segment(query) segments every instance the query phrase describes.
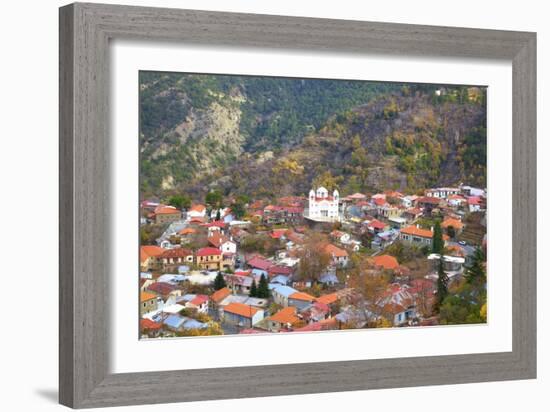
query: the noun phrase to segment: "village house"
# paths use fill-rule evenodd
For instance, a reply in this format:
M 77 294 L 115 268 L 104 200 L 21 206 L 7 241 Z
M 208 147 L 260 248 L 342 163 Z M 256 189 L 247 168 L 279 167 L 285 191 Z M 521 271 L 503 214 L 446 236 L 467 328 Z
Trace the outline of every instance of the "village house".
M 244 294 L 249 294 L 254 278 L 251 276 L 246 276 L 235 274 L 225 274 L 224 277 L 225 281 L 229 288 L 233 293 Z
M 208 325 L 191 318 L 183 316 L 176 314 L 171 314 L 163 321 L 164 325 L 171 330 L 177 332 L 182 332 L 186 330 L 199 329 L 204 329 L 208 327 Z
M 402 285 L 395 283 L 388 287 L 384 295 L 377 303 L 380 308 L 381 314 L 395 326 L 399 326 L 407 323 L 411 320 L 417 317 L 415 298 L 408 285 Z
M 292 294 L 288 296 L 288 305 L 298 308 L 300 310 L 304 309 L 309 306 L 315 301 L 315 297 L 312 296 L 306 293 L 297 291 Z
M 344 244 L 350 242 L 351 238 L 350 234 L 337 230 L 335 230 L 330 233 L 331 238 L 332 238 L 337 241 Z
M 165 282 L 160 282 L 158 281 L 148 286 L 147 291 L 156 293 L 162 300 L 166 301 L 170 298 L 174 299 L 182 294 L 180 289 L 175 285 L 171 283 Z
M 467 198 L 467 202 L 468 206 L 470 212 L 477 212 L 481 210 L 482 208 L 482 202 L 480 197 L 478 196 L 471 196 Z
M 422 208 L 423 212 L 424 215 L 431 216 L 433 210 L 439 207 L 441 201 L 439 198 L 433 197 L 423 196 L 425 197 L 421 197 L 416 200 L 416 206 L 420 208 Z
M 237 247 L 236 243 L 226 236 L 219 233 L 212 233 L 208 238 L 208 242 L 213 246 L 219 249 L 223 253 L 228 253 L 235 254 L 237 251 Z
M 145 272 L 158 269 L 159 265 L 158 257 L 164 253 L 164 249 L 158 246 L 152 245 L 144 245 L 140 247 L 140 269 Z
M 444 187 L 440 188 L 432 188 L 425 191 L 425 196 L 430 197 L 432 197 L 440 199 L 445 199 L 449 197 L 450 196 L 459 194 L 462 191 L 458 188 Z
M 181 211 L 172 206 L 160 205 L 155 208 L 153 215 L 156 223 L 159 224 L 171 223 L 176 221 L 181 220 Z
M 433 230 L 423 229 L 418 226 L 412 225 L 402 229 L 399 236 L 400 240 L 404 242 L 412 245 L 423 246 L 427 246 L 431 247 L 432 243 L 433 235 Z
M 291 330 L 293 326 L 297 324 L 302 320 L 297 316 L 297 312 L 295 307 L 285 307 L 273 315 L 267 318 L 267 327 L 270 332 L 278 332 L 283 329 L 287 330 Z
M 157 295 L 146 291 L 142 291 L 140 294 L 140 312 L 142 315 L 147 313 L 156 311 L 157 309 Z
M 388 226 L 387 224 L 380 221 L 376 219 L 370 219 L 372 220 L 367 220 L 363 223 L 365 224 L 368 231 L 375 234 L 384 231 Z
M 252 269 L 255 274 L 259 275 L 263 275 L 267 278 L 269 273 L 268 270 L 275 264 L 270 260 L 266 259 L 261 256 L 255 256 L 247 261 L 247 265 Z
M 140 319 L 140 330 L 142 334 L 146 337 L 153 338 L 160 336 L 160 335 L 162 331 L 162 324 L 146 318 L 142 318 L 144 319 Z
M 241 327 L 248 328 L 253 326 L 264 319 L 264 311 L 260 309 L 245 304 L 234 302 L 223 307 L 223 322 L 229 324 Z
M 328 253 L 331 257 L 331 261 L 332 265 L 339 267 L 345 267 L 348 265 L 349 257 L 348 252 L 345 250 L 337 247 L 331 244 L 327 244 L 324 249 L 326 253 Z
M 196 263 L 201 269 L 208 270 L 218 270 L 218 271 L 222 269 L 222 253 L 219 249 L 211 247 L 206 247 L 198 250 L 196 256 Z
M 272 284 L 270 282 L 269 286 L 271 291 L 271 295 L 275 303 L 285 307 L 289 306 L 289 297 L 295 293 L 299 291 L 289 286 L 284 285 Z
M 421 209 L 416 207 L 411 207 L 402 212 L 402 217 L 409 223 L 413 223 L 421 217 L 423 213 Z
M 441 224 L 442 229 L 447 231 L 449 227 L 452 227 L 457 235 L 461 233 L 463 229 L 464 225 L 460 220 L 451 218 L 446 218 Z
M 210 297 L 210 306 L 214 309 L 226 298 L 230 295 L 231 295 L 231 291 L 229 288 L 225 287 L 223 288 L 218 290 L 213 293 Z
M 190 220 L 194 218 L 204 218 L 206 215 L 206 208 L 204 205 L 200 204 L 196 204 L 191 207 L 187 212 L 187 218 Z
M 400 217 L 402 213 L 402 209 L 396 206 L 394 206 L 388 203 L 385 203 L 379 206 L 377 204 L 377 216 L 384 219 L 388 220 Z
M 209 299 L 207 295 L 197 294 L 186 294 L 176 299 L 176 302 L 184 305 L 185 308 L 193 309 L 200 313 L 207 313 L 208 311 Z
M 466 202 L 466 197 L 465 199 L 462 195 L 456 194 L 458 195 L 452 195 L 450 196 L 446 199 L 449 206 L 457 208 L 463 206 Z
M 175 248 L 166 250 L 157 258 L 159 261 L 164 271 L 171 271 L 175 270 L 180 266 L 186 264 L 193 264 L 193 253 L 191 250 L 183 248 Z

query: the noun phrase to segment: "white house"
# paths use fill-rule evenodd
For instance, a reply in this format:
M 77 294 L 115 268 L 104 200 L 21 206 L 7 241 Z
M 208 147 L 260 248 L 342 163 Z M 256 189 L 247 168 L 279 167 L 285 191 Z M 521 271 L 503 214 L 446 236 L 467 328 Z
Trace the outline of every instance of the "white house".
M 334 190 L 332 196 L 330 196 L 327 189 L 323 187 L 319 187 L 316 191 L 310 189 L 309 196 L 309 205 L 306 218 L 307 217 L 314 220 L 329 221 L 339 221 L 339 194 L 338 190 Z
M 206 208 L 204 205 L 200 204 L 196 204 L 191 207 L 187 212 L 187 216 L 189 219 L 194 218 L 204 218 L 206 215 Z
M 442 187 L 440 188 L 434 188 L 426 190 L 426 193 L 425 193 L 427 197 L 432 197 L 436 198 L 445 199 L 450 196 L 455 195 L 460 193 L 460 188 Z

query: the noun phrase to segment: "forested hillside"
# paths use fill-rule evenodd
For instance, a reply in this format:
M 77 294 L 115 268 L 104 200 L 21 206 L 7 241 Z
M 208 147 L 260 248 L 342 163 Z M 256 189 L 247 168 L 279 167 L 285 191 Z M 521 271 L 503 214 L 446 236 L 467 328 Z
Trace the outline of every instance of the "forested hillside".
M 234 194 L 261 195 L 302 194 L 309 190 L 313 182 L 328 186 L 337 185 L 344 193 L 389 188 L 414 190 L 437 184 L 455 184 L 461 181 L 486 186 L 486 104 L 485 89 L 475 87 L 424 85 L 408 85 L 388 83 L 229 76 L 191 75 L 170 73 L 142 72 L 140 76 L 140 128 L 141 160 L 140 175 L 142 196 L 162 196 L 179 191 L 199 199 L 208 189 L 219 188 L 227 195 Z

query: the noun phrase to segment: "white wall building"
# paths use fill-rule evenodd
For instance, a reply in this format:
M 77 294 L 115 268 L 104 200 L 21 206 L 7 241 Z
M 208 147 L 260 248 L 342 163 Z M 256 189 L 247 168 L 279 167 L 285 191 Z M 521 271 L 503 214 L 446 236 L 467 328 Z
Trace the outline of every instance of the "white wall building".
M 330 196 L 327 189 L 323 187 L 319 187 L 316 191 L 312 190 L 309 193 L 309 205 L 307 217 L 314 220 L 331 221 L 339 221 L 339 194 L 338 190 L 334 190 L 332 196 Z

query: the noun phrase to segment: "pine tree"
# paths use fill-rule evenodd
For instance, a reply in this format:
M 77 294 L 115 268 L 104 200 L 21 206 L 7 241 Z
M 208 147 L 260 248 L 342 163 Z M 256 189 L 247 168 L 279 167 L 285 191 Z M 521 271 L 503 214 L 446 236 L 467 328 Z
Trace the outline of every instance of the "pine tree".
M 437 293 L 436 312 L 438 312 L 443 302 L 448 295 L 448 282 L 449 280 L 447 275 L 444 271 L 443 262 L 443 257 L 441 256 L 439 263 L 438 272 L 437 289 Z
M 253 279 L 249 294 L 250 297 L 258 297 L 258 291 L 255 279 Z
M 468 283 L 475 286 L 483 286 L 486 282 L 486 271 L 484 265 L 485 259 L 485 255 L 482 249 L 478 247 L 475 251 L 472 261 L 471 265 L 467 268 L 465 276 Z
M 434 228 L 433 235 L 432 248 L 432 252 L 438 254 L 442 255 L 444 250 L 444 246 L 442 230 L 439 222 L 436 222 Z
M 259 282 L 258 289 L 257 297 L 262 298 L 269 298 L 270 292 L 268 286 L 267 280 L 264 274 L 262 274 Z
M 221 219 L 221 214 L 220 209 L 218 209 L 216 215 L 216 221 L 222 220 Z
M 218 273 L 214 281 L 214 289 L 217 290 L 221 289 L 227 286 L 224 278 L 221 272 L 218 272 Z

